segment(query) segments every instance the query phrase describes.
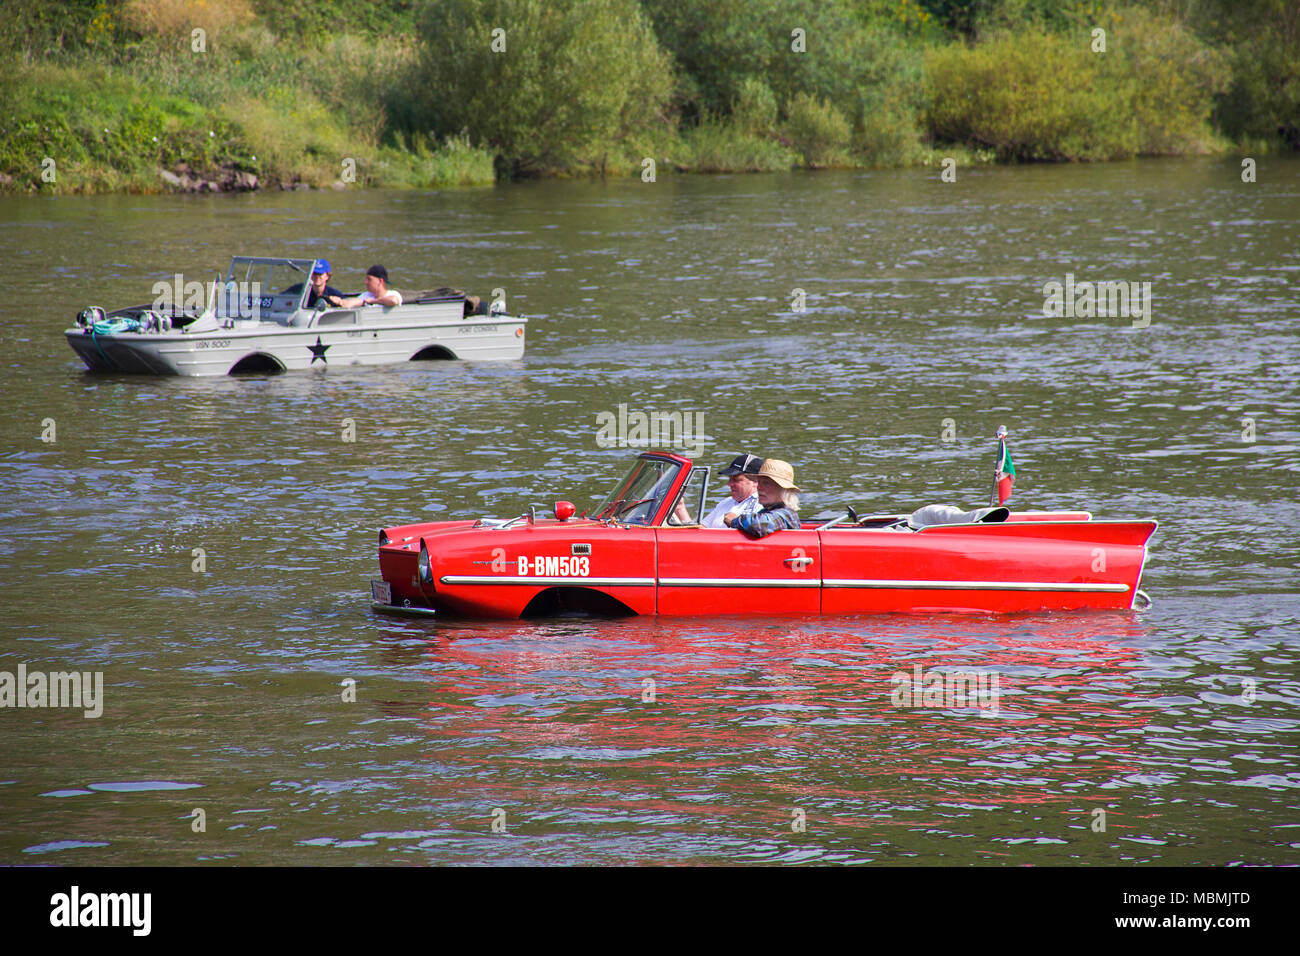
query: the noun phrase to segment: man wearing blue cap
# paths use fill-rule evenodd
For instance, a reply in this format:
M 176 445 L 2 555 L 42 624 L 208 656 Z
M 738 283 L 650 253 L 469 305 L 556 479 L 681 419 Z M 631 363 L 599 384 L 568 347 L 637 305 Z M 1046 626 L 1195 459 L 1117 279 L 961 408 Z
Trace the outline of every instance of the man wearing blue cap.
M 341 297 L 342 293 L 328 285 L 328 281 L 332 275 L 331 266 L 328 260 L 318 258 L 311 276 L 311 286 L 308 296 L 307 309 L 313 309 L 320 298 Z

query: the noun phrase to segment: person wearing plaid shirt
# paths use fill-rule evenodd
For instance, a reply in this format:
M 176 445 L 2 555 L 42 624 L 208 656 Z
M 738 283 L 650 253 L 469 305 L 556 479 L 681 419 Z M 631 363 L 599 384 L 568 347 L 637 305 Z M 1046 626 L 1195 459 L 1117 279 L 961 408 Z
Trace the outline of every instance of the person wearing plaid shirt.
M 800 524 L 797 512 L 799 506 L 798 497 L 799 489 L 795 486 L 793 468 L 785 461 L 769 458 L 764 461 L 756 476 L 759 503 L 763 506 L 761 510 L 724 519 L 729 527 L 736 528 L 751 538 L 761 538 L 783 529 L 799 529 Z

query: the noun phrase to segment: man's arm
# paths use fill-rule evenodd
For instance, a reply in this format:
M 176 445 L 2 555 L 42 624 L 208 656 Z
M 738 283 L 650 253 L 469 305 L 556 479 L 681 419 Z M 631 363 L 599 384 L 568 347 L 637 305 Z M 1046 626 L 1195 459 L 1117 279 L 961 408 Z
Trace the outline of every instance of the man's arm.
M 723 513 L 718 513 L 716 527 L 728 527 L 725 517 L 730 516 L 734 519 L 743 514 L 751 514 L 761 510 L 761 505 L 756 495 L 752 495 L 738 503 L 731 501 L 726 503 L 730 505 Z M 721 510 L 721 504 L 718 509 Z
M 389 290 L 383 296 L 366 298 L 366 294 L 348 299 L 340 299 L 330 303 L 337 306 L 347 308 L 369 305 L 377 305 L 387 307 L 401 305 L 402 301 L 400 294 L 394 290 Z

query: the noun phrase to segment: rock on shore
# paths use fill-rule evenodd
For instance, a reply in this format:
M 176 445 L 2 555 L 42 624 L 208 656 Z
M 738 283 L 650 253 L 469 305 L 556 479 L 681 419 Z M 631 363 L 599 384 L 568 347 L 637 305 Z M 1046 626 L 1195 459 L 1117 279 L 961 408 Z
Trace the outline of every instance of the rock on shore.
M 255 174 L 226 166 L 221 167 L 214 178 L 208 178 L 192 169 L 188 163 L 183 162 L 176 165 L 173 170 L 159 169 L 160 178 L 176 191 L 191 192 L 232 192 L 257 190 L 260 186 L 258 178 Z

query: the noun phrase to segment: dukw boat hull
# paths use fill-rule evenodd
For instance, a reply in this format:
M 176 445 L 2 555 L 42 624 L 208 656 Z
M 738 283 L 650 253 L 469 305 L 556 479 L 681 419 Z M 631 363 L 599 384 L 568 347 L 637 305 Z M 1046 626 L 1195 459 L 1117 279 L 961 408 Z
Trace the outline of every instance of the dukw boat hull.
M 200 334 L 126 332 L 103 336 L 75 328 L 65 332 L 69 344 L 91 371 L 194 376 L 219 376 L 240 372 L 270 372 L 334 366 L 383 365 L 423 359 L 518 360 L 524 354 L 526 319 L 503 315 L 462 317 L 462 303 L 457 299 L 439 314 L 393 320 L 374 307 L 368 316 L 361 310 L 325 313 L 326 323 L 271 331 L 235 327 Z
M 214 284 L 204 307 L 201 283 L 182 284 L 177 275 L 175 296 L 167 282 L 154 284 L 161 297 L 152 305 L 135 306 L 109 313 L 97 307 L 82 311 L 76 327 L 64 331 L 69 344 L 91 371 L 191 376 L 217 376 L 242 372 L 271 372 L 343 365 L 381 365 L 424 359 L 517 360 L 524 354 L 527 319 L 470 307 L 464 294 L 447 289 L 409 293 L 400 306 L 347 308 L 327 307 L 308 308 L 311 276 L 319 261 L 235 256 L 223 281 Z M 192 285 L 201 300 L 183 305 L 176 301 Z

